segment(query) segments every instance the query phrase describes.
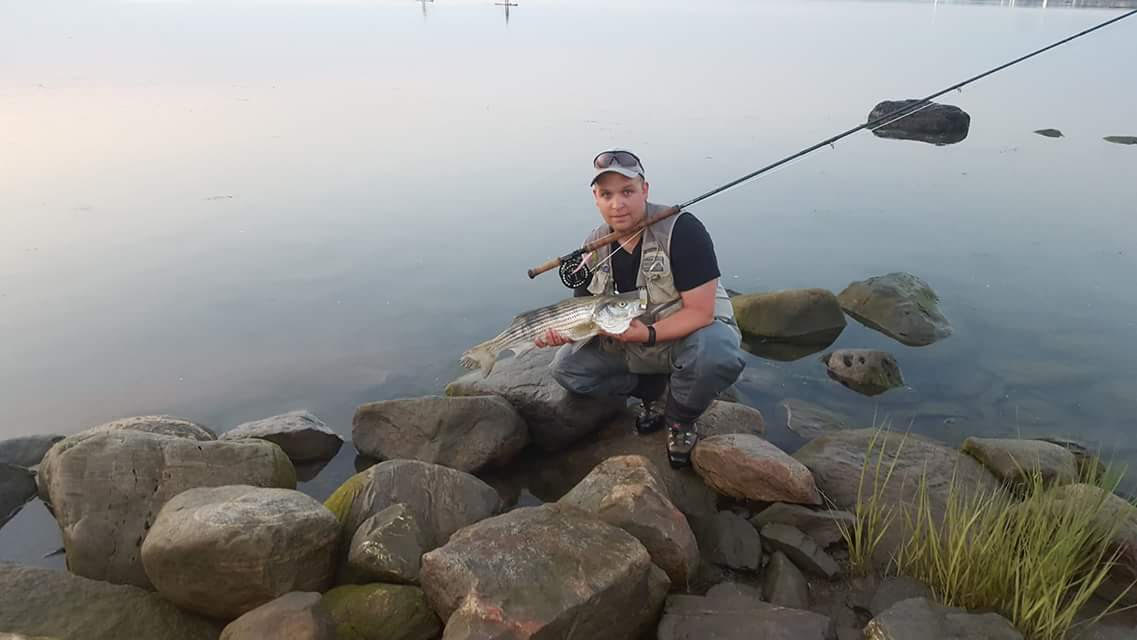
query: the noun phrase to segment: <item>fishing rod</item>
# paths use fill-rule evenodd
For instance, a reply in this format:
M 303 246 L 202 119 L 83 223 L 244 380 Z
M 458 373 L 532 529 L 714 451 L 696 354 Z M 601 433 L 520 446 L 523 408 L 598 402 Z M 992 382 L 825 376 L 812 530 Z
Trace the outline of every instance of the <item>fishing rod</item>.
M 566 255 L 552 259 L 527 271 L 530 279 L 550 270 L 559 268 L 561 280 L 567 287 L 574 288 L 588 282 L 590 272 L 582 257 L 586 254 L 623 238 L 633 236 L 649 226 L 680 213 L 683 209 L 806 155 L 825 146 L 833 146 L 836 142 L 861 130 L 875 128 L 897 121 L 931 105 L 932 100 L 948 92 L 953 91 L 1061 45 L 1137 14 L 1135 9 L 970 78 L 862 124 L 817 143 L 681 204 L 672 206 L 653 216 L 646 218 L 633 228 L 623 232 L 613 232 L 599 238 Z

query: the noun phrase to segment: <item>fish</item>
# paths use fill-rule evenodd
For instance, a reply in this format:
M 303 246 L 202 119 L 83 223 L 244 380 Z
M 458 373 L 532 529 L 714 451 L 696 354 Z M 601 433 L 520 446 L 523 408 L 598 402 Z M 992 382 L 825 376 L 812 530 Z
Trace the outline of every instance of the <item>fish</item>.
M 548 329 L 553 329 L 566 338 L 579 342 L 595 336 L 602 330 L 609 333 L 618 334 L 627 330 L 633 320 L 647 311 L 646 290 L 640 290 L 621 294 L 577 297 L 565 299 L 557 303 L 518 314 L 506 329 L 496 336 L 467 350 L 458 361 L 467 369 L 481 369 L 484 377 L 490 374 L 499 355 L 506 351 L 512 351 L 516 357 L 535 347 L 534 340 L 545 335 Z

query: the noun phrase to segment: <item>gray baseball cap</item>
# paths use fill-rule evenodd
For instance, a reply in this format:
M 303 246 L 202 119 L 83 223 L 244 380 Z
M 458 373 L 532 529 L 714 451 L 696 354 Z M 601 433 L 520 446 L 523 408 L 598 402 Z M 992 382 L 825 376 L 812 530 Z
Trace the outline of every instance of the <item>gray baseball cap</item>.
M 595 184 L 596 180 L 603 174 L 609 172 L 615 172 L 630 178 L 644 177 L 645 173 L 640 160 L 635 154 L 624 150 L 608 150 L 597 154 L 593 161 L 594 173 L 590 186 Z

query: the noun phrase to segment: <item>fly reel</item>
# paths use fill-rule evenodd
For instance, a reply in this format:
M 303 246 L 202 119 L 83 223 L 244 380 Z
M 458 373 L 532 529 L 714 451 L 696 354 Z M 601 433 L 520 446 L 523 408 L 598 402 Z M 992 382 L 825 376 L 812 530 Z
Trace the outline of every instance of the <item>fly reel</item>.
M 585 285 L 590 281 L 592 273 L 587 265 L 583 263 L 583 259 L 581 255 L 575 255 L 561 261 L 559 268 L 559 276 L 562 283 L 568 288 L 575 289 Z

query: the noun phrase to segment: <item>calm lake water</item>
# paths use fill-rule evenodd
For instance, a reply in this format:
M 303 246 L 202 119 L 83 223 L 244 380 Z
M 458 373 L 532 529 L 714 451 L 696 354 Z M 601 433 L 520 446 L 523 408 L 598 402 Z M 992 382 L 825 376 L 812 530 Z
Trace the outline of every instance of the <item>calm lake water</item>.
M 528 281 L 525 269 L 574 247 L 599 219 L 588 190 L 589 160 L 603 147 L 629 146 L 644 158 L 654 202 L 680 202 L 860 122 L 880 100 L 919 97 L 1118 14 L 1118 9 L 931 2 L 524 0 L 508 14 L 489 0 L 233 2 L 2 3 L 0 15 L 0 438 L 40 432 L 70 433 L 117 417 L 168 412 L 223 430 L 242 422 L 304 407 L 348 437 L 354 407 L 368 401 L 435 393 L 463 371 L 456 362 L 463 349 L 496 333 L 519 311 L 553 302 L 567 294 L 552 274 Z M 806 399 L 866 424 L 884 419 L 956 444 L 968 435 L 1066 435 L 1097 443 L 1120 462 L 1137 463 L 1137 221 L 1137 147 L 1106 143 L 1103 136 L 1137 134 L 1137 20 L 1132 18 L 940 99 L 971 113 L 971 135 L 959 144 L 940 147 L 861 134 L 694 207 L 714 238 L 726 286 L 745 292 L 812 286 L 840 291 L 851 281 L 894 271 L 914 272 L 936 288 L 956 333 L 933 347 L 908 348 L 852 322 L 832 347 L 885 348 L 897 357 L 909 387 L 865 399 L 827 379 L 816 354 L 790 363 L 751 357 L 740 386 L 746 402 L 764 411 L 771 440 L 792 451 L 802 440 L 785 428 L 784 398 Z M 62 567 L 57 529 L 42 505 L 35 501 L 0 531 L 0 559 Z M 354 469 L 349 445 L 305 490 L 322 498 Z M 1052 140 L 1031 132 L 1051 126 L 1066 135 Z

